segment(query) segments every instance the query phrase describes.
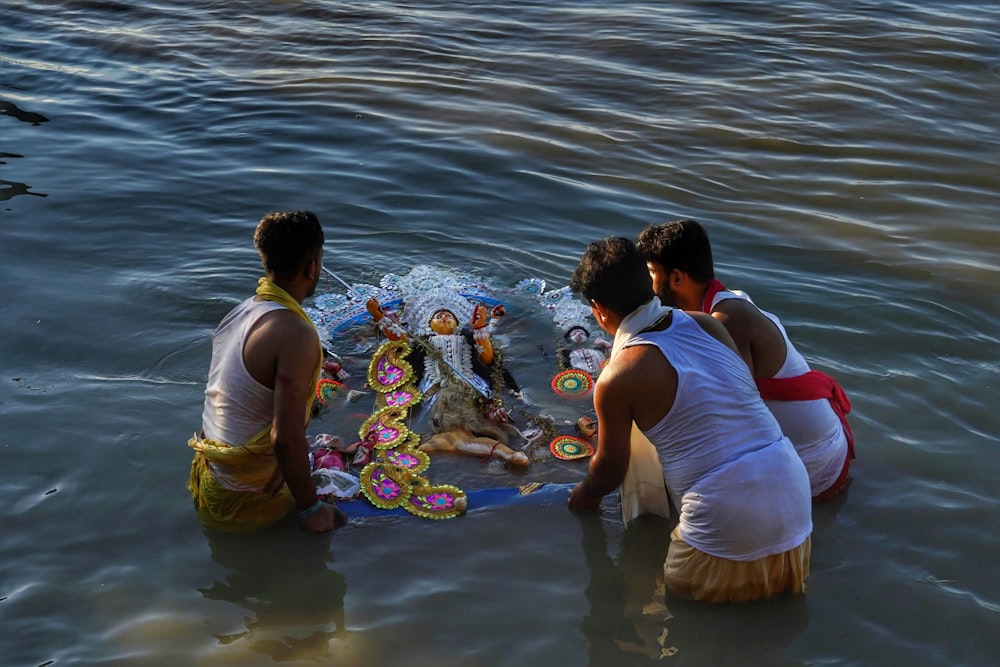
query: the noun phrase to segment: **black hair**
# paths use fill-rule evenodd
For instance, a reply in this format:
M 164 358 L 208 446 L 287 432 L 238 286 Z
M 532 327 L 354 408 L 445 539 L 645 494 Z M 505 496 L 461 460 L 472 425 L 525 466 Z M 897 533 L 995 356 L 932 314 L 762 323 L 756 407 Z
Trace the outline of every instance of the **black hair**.
M 596 301 L 622 318 L 653 298 L 652 282 L 644 257 L 632 241 L 622 237 L 608 237 L 600 241 L 590 243 L 572 276 L 570 288 L 592 302 Z
M 258 251 L 265 270 L 268 274 L 283 277 L 289 277 L 301 269 L 305 262 L 311 259 L 322 249 L 324 241 L 323 231 L 317 216 L 312 212 L 300 210 L 269 213 L 262 218 L 255 231 L 254 244 Z
M 691 219 L 680 219 L 674 221 L 648 227 L 640 233 L 637 244 L 647 262 L 659 264 L 668 272 L 678 269 L 686 273 L 693 279 L 699 282 L 709 282 L 715 277 L 711 247 L 707 233 L 701 224 Z

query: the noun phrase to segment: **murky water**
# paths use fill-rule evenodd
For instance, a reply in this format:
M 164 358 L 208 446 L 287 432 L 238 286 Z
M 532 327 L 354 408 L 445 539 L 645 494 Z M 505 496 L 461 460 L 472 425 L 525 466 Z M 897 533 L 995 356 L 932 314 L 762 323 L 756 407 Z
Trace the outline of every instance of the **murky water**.
M 378 665 L 631 665 L 654 661 L 682 665 L 986 665 L 995 662 L 1000 601 L 997 555 L 998 402 L 1000 146 L 1000 8 L 996 3 L 894 2 L 465 3 L 166 1 L 150 3 L 61 0 L 0 5 L 0 274 L 8 287 L 0 332 L 0 502 L 0 663 L 7 665 Z M 325 539 L 286 526 L 252 540 L 224 539 L 201 531 L 185 488 L 191 454 L 185 440 L 198 426 L 212 330 L 228 308 L 252 292 L 259 270 L 250 235 L 265 211 L 288 208 L 314 209 L 328 229 L 326 262 L 347 280 L 366 283 L 421 263 L 469 270 L 502 287 L 533 275 L 563 285 L 588 241 L 612 233 L 634 236 L 647 224 L 690 215 L 709 226 L 720 277 L 781 317 L 804 355 L 840 380 L 852 398 L 858 456 L 846 499 L 816 510 L 812 573 L 805 598 L 728 609 L 667 600 L 673 617 L 665 621 L 641 614 L 643 576 L 653 570 L 663 527 L 647 521 L 624 534 L 611 504 L 599 519 L 579 519 L 559 503 L 484 509 L 444 523 L 394 517 L 363 518 Z M 505 325 L 511 369 L 560 420 L 581 411 L 547 392 L 558 334 L 544 317 L 514 309 Z M 541 461 L 523 474 L 472 459 L 439 457 L 431 475 L 469 489 L 580 478 L 583 462 Z M 341 425 L 332 411 L 311 429 L 336 432 Z

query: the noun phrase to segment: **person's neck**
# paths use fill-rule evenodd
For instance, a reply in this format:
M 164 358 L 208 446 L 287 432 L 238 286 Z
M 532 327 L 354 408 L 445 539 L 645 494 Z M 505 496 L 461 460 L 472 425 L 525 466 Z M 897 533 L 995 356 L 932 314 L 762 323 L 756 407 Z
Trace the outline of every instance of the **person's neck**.
M 300 281 L 283 279 L 272 275 L 267 275 L 267 278 L 276 286 L 288 293 L 295 301 L 301 305 L 307 296 L 308 288 L 300 283 Z
M 624 317 L 612 319 L 614 331 L 614 342 L 612 350 L 612 358 L 626 342 L 647 327 L 655 323 L 669 311 L 669 307 L 663 306 L 659 298 L 654 297 L 648 302 L 640 306 Z M 609 326 L 608 331 L 613 327 Z
M 662 303 L 671 303 L 675 307 L 682 310 L 700 310 L 706 293 L 708 289 L 709 283 L 690 283 L 686 288 L 679 292 L 676 291 L 670 294 L 665 298 L 661 296 Z
M 715 277 L 713 279 L 703 284 L 699 288 L 698 293 L 701 295 L 698 304 L 692 307 L 691 310 L 700 310 L 709 314 L 712 309 L 712 303 L 717 293 L 726 289 L 725 285 Z
M 710 284 L 709 282 L 693 284 L 690 294 L 684 295 L 683 302 L 680 306 L 682 310 L 696 311 L 700 311 L 701 309 Z

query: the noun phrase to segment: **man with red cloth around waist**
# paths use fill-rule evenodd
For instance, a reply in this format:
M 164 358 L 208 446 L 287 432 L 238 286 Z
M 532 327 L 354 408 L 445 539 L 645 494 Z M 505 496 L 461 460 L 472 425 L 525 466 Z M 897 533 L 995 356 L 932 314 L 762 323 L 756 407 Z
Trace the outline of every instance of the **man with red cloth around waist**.
M 744 292 L 727 289 L 715 276 L 710 242 L 705 228 L 694 220 L 683 219 L 647 227 L 639 236 L 638 245 L 646 258 L 655 291 L 664 304 L 710 314 L 725 326 L 750 368 L 761 395 L 801 457 L 809 474 L 814 502 L 821 502 L 837 495 L 846 488 L 850 462 L 855 458 L 853 436 L 846 418 L 852 407 L 846 394 L 833 377 L 813 369 L 795 348 L 779 319 L 774 315 L 759 308 Z

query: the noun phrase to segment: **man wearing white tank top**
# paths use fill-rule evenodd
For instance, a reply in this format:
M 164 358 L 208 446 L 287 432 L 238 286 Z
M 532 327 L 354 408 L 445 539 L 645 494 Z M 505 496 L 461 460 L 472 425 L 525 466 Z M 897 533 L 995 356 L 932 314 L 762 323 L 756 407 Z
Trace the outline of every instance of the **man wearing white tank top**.
M 569 506 L 577 512 L 597 511 L 602 498 L 638 474 L 630 465 L 634 445 L 633 422 L 655 450 L 661 478 L 680 513 L 664 563 L 664 581 L 676 594 L 713 602 L 735 602 L 803 592 L 809 569 L 812 525 L 809 480 L 804 465 L 759 394 L 748 369 L 723 325 L 708 315 L 669 309 L 655 297 L 644 257 L 630 239 L 610 238 L 590 244 L 572 277 L 571 288 L 586 298 L 599 325 L 615 338 L 610 359 L 595 385 L 593 401 L 599 424 L 597 449 L 585 478 L 572 490 Z M 648 479 L 651 472 L 645 465 L 640 475 Z
M 792 343 L 778 317 L 757 307 L 747 294 L 726 288 L 715 276 L 710 242 L 705 228 L 694 220 L 683 219 L 647 227 L 639 236 L 637 245 L 645 257 L 655 291 L 664 304 L 710 314 L 724 325 L 750 368 L 761 395 L 801 457 L 809 473 L 813 502 L 821 502 L 836 496 L 846 488 L 850 462 L 854 457 L 853 437 L 846 416 L 850 410 L 850 402 L 840 386 L 830 376 L 812 369 Z

